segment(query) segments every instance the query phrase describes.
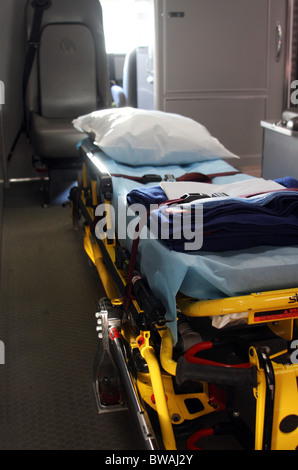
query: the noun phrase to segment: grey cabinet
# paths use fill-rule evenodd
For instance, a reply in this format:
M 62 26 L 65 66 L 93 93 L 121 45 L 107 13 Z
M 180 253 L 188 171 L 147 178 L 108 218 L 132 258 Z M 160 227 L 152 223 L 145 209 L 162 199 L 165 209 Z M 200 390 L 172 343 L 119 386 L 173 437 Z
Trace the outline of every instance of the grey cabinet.
M 288 9 L 288 0 L 156 0 L 155 5 L 156 42 L 155 55 L 155 108 L 169 112 L 180 113 L 201 122 L 231 151 L 241 156 L 262 158 L 262 132 L 259 121 L 269 119 L 278 119 L 285 104 L 286 65 L 288 53 L 286 37 Z
M 279 126 L 272 122 L 268 121 L 261 121 L 261 127 L 263 128 L 264 138 L 262 165 L 262 176 L 266 179 L 274 179 L 287 176 L 291 176 L 298 179 L 298 132 L 294 132 L 286 128 Z

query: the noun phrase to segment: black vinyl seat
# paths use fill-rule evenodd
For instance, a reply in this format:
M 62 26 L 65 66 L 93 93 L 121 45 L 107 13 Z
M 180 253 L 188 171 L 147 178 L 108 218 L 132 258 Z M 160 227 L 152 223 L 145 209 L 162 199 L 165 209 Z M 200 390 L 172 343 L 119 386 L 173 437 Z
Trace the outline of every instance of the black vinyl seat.
M 36 9 L 39 5 L 46 5 L 42 13 L 40 28 L 40 40 L 36 47 L 35 55 L 25 92 L 25 108 L 28 135 L 33 147 L 33 155 L 34 159 L 43 163 L 48 169 L 63 168 L 70 168 L 75 164 L 79 163 L 79 155 L 76 147 L 83 135 L 73 128 L 72 120 L 81 115 L 86 114 L 95 110 L 111 107 L 111 94 L 108 73 L 108 67 L 102 18 L 102 10 L 99 0 L 29 0 L 26 6 L 27 38 L 30 38 L 32 30 L 36 25 L 33 20 Z

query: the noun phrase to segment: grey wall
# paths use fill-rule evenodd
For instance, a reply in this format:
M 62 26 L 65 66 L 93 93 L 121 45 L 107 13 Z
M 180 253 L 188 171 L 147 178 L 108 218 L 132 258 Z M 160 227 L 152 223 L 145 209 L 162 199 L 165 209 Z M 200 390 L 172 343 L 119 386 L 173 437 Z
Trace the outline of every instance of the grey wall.
M 0 102 L 0 260 L 1 258 L 1 242 L 2 236 L 1 238 L 2 230 L 3 209 L 4 199 L 4 168 L 3 163 L 4 165 L 3 146 L 4 142 L 3 141 L 3 130 L 2 111 L 2 107 Z
M 0 0 L 0 80 L 5 84 L 5 103 L 2 107 L 2 123 L 0 115 L 0 217 L 0 249 L 1 247 L 1 238 L 3 214 L 3 205 L 5 189 L 5 179 L 6 173 L 4 165 L 6 162 L 7 154 L 14 140 L 22 121 L 22 73 L 24 64 L 25 48 L 25 38 L 24 15 L 26 0 Z
M 0 79 L 5 83 L 5 105 L 3 108 L 4 128 L 6 149 L 8 151 L 20 126 L 22 119 L 22 77 L 25 55 L 25 31 L 24 20 L 26 0 L 1 0 L 0 9 L 0 42 L 1 46 L 0 67 Z

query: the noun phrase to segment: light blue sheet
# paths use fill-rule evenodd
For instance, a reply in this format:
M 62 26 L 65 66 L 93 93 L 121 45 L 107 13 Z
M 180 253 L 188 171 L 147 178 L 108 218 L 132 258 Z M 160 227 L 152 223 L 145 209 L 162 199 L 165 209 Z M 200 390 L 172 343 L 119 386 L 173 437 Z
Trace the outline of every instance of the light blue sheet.
M 179 291 L 185 294 L 198 299 L 212 299 L 242 295 L 262 291 L 298 287 L 298 246 L 284 247 L 261 247 L 253 248 L 243 251 L 227 251 L 220 253 L 197 252 L 183 253 L 169 251 L 162 241 L 151 239 L 142 232 L 144 238 L 140 240 L 138 255 L 139 270 L 147 279 L 152 291 L 164 304 L 167 310 L 167 318 L 172 321 L 169 325 L 175 342 L 177 341 L 175 296 Z M 172 174 L 176 177 L 191 172 L 199 172 L 206 174 L 233 171 L 233 167 L 223 160 L 216 160 L 183 166 L 151 167 L 152 166 L 131 167 L 117 163 L 104 155 L 100 154 L 101 161 L 108 169 L 110 173 L 115 173 L 139 176 L 146 174 Z M 127 212 L 126 195 L 133 189 L 142 185 L 126 179 L 113 177 L 113 205 L 116 211 Z M 250 178 L 247 174 L 234 175 L 214 178 L 213 182 L 217 184 L 229 183 Z M 127 238 L 120 242 L 130 250 L 132 241 Z

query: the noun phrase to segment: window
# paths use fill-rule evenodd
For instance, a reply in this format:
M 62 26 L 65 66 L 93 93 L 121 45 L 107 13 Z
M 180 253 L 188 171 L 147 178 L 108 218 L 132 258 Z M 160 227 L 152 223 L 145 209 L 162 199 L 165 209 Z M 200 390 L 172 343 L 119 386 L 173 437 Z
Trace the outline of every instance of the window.
M 107 53 L 121 53 L 125 54 L 137 46 L 145 46 L 152 45 L 154 40 L 154 19 L 153 0 L 100 0 L 102 8 L 106 48 Z

